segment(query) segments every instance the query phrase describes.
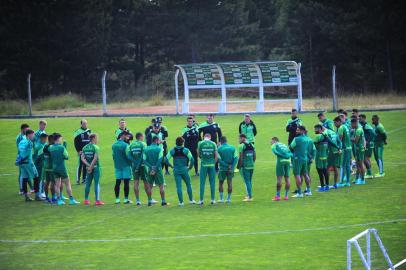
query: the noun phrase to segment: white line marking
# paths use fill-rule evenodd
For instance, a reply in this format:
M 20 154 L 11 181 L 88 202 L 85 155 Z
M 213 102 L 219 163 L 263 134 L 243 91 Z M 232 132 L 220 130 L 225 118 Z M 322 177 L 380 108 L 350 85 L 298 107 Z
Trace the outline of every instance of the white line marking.
M 352 224 L 336 226 L 323 227 L 315 228 L 284 230 L 265 231 L 249 232 L 226 233 L 214 234 L 207 234 L 187 235 L 155 237 L 124 238 L 118 239 L 69 239 L 63 240 L 53 239 L 45 240 L 47 239 L 39 240 L 8 240 L 4 239 L 0 240 L 0 243 L 25 244 L 30 243 L 36 244 L 59 243 L 84 243 L 111 242 L 118 242 L 141 241 L 168 240 L 193 239 L 199 238 L 220 237 L 233 237 L 240 236 L 263 235 L 281 234 L 292 233 L 296 233 L 317 231 L 321 231 L 342 229 L 356 227 L 362 227 L 366 226 L 384 224 L 400 222 L 406 222 L 406 218 L 400 218 L 402 219 L 397 219 L 356 224 Z
M 395 133 L 395 132 L 405 129 L 406 127 L 402 127 L 398 128 L 388 131 L 387 134 Z
M 0 174 L 0 176 L 6 176 L 17 175 L 15 174 L 6 173 L 4 174 Z

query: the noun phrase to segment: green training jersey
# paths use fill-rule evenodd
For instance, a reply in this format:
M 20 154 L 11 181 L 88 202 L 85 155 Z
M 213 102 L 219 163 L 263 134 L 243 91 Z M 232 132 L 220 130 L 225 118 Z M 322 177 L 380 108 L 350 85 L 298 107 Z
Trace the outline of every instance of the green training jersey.
M 17 149 L 19 144 L 23 139 L 27 138 L 26 137 L 24 134 L 20 133 L 19 133 L 16 138 L 16 143 Z
M 22 158 L 25 163 L 32 163 L 33 161 L 32 154 L 33 156 L 33 142 L 26 137 L 25 137 L 19 142 L 18 147 L 18 155 Z
M 241 143 L 239 146 L 239 153 L 242 154 L 242 165 L 241 163 L 242 168 L 247 169 L 254 169 L 255 159 L 255 146 L 251 143 L 245 142 L 247 143 Z
M 278 142 L 272 145 L 272 152 L 276 155 L 277 159 L 277 164 L 280 163 L 284 164 L 285 163 L 290 163 L 290 160 L 292 156 L 292 154 L 289 148 L 289 147 L 282 143 Z
M 330 139 L 329 146 L 329 152 L 336 154 L 338 153 L 341 148 L 341 143 L 340 139 L 338 135 L 335 131 L 327 129 L 326 128 L 326 133 L 329 139 Z
M 347 126 L 343 124 L 338 128 L 338 132 L 337 132 L 342 143 L 342 148 L 345 149 L 351 149 L 352 145 L 351 146 L 350 132 Z
M 293 149 L 293 159 L 297 160 L 306 161 L 307 161 L 308 155 L 308 143 L 309 145 L 308 137 L 304 135 L 300 135 L 296 137 L 295 137 L 291 143 L 290 146 L 291 149 Z
M 353 138 L 357 139 L 358 137 L 358 142 L 355 142 L 354 140 L 354 146 L 356 151 L 361 152 L 365 150 L 365 141 L 364 132 L 362 128 L 363 127 L 358 127 L 354 132 L 355 137 Z
M 218 152 L 219 156 L 218 155 L 220 167 L 219 165 L 220 172 L 221 171 L 229 171 L 229 167 L 231 166 L 232 171 L 234 171 L 236 164 L 237 166 L 238 158 L 238 154 L 235 147 L 226 143 L 224 143 L 218 148 Z
M 51 145 L 50 146 L 47 142 L 42 149 L 43 155 L 43 167 L 45 170 L 46 171 L 52 171 L 53 166 L 52 164 L 52 160 L 50 154 L 49 148 Z
M 130 162 L 128 158 L 127 159 L 126 151 L 128 144 L 122 140 L 117 140 L 112 146 L 112 152 L 114 164 L 115 169 L 119 169 L 120 170 L 130 166 Z
M 375 132 L 374 128 L 372 126 L 365 122 L 362 126 L 363 127 L 365 139 L 367 147 L 372 148 L 374 147 L 374 143 L 376 135 Z
M 161 167 L 163 156 L 163 148 L 158 145 L 154 143 L 153 143 L 145 149 L 143 156 L 143 160 L 145 165 L 149 168 L 155 168 L 155 170 L 162 170 L 162 165 Z
M 134 141 L 129 145 L 128 145 L 126 149 L 126 153 L 128 158 L 131 162 L 133 169 L 137 169 L 141 166 L 143 165 L 143 154 L 145 150 L 147 147 L 146 143 L 142 141 Z
M 328 152 L 329 141 L 327 135 L 328 137 L 327 133 L 317 134 L 314 141 L 314 144 L 316 148 L 316 158 L 319 160 L 327 160 Z
M 305 136 L 307 139 L 307 160 L 310 161 L 315 159 L 316 157 L 316 153 L 317 151 L 314 142 L 309 136 L 305 135 Z
M 189 164 L 193 166 L 194 159 L 189 149 L 182 146 L 176 146 L 170 150 L 165 158 L 166 158 L 166 160 L 167 164 L 172 157 L 173 159 L 173 167 L 174 173 L 183 173 L 188 171 L 189 169 Z
M 86 160 L 89 164 L 91 164 L 96 154 L 98 155 L 97 160 L 94 166 L 94 168 L 96 168 L 100 167 L 99 158 L 99 146 L 95 145 L 97 144 L 89 143 L 83 147 L 82 152 L 83 153 Z
M 34 143 L 34 149 L 33 160 L 36 166 L 42 166 L 43 162 L 43 149 L 45 145 L 45 143 L 41 143 L 39 140 Z
M 50 153 L 50 156 L 52 160 L 52 171 L 57 172 L 62 172 L 66 171 L 65 159 L 66 160 L 70 159 L 69 158 L 68 152 L 64 146 L 60 144 L 53 144 L 48 148 Z
M 211 167 L 215 166 L 216 161 L 215 160 L 215 155 L 217 151 L 217 145 L 213 142 L 209 140 L 204 140 L 199 142 L 198 146 L 198 150 L 199 156 L 201 160 L 201 166 L 206 167 Z
M 45 130 L 38 129 L 34 134 L 34 142 L 38 142 L 40 139 L 40 135 L 44 133 L 46 133 Z
M 382 147 L 386 141 L 387 137 L 387 135 L 386 131 L 384 127 L 381 123 L 377 123 L 379 124 L 375 125 L 375 135 L 376 133 L 375 141 L 375 145 L 379 147 Z
M 334 122 L 332 120 L 325 118 L 327 119 L 325 119 L 318 124 L 322 125 L 325 128 L 332 131 L 334 130 Z

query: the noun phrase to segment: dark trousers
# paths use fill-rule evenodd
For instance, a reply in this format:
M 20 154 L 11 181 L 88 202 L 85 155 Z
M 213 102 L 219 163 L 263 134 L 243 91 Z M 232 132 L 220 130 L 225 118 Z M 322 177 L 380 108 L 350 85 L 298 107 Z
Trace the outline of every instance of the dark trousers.
M 194 159 L 194 165 L 195 173 L 197 174 L 199 172 L 198 167 L 198 158 L 197 149 L 189 148 L 190 151 Z

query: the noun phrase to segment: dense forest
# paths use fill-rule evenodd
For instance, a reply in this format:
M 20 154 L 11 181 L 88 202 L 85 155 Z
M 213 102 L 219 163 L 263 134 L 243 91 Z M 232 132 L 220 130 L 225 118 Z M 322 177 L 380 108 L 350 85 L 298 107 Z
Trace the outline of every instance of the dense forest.
M 158 91 L 167 96 L 173 95 L 173 84 L 174 64 L 181 63 L 256 60 L 293 60 L 302 63 L 302 74 L 305 94 L 323 96 L 330 91 L 330 80 L 332 64 L 337 66 L 338 85 L 341 91 L 374 92 L 392 90 L 400 92 L 406 90 L 406 52 L 405 9 L 402 1 L 388 0 L 349 1 L 335 0 L 157 0 L 28 0 L 3 0 L 0 9 L 0 99 L 26 97 L 26 75 L 32 72 L 34 97 L 71 92 L 89 96 L 100 89 L 100 78 L 103 70 L 108 70 L 108 90 L 124 94 L 147 96 Z

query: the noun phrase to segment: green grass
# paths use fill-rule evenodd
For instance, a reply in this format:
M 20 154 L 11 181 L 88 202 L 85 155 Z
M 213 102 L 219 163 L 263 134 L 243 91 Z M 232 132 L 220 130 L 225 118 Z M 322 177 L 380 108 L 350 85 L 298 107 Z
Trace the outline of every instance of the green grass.
M 24 101 L 20 100 L 0 100 L 0 115 L 28 115 L 28 103 Z
M 69 94 L 54 96 L 50 96 L 36 100 L 33 103 L 33 110 L 37 111 L 42 110 L 40 111 L 57 110 L 72 109 L 84 107 L 85 103 L 84 99 L 79 95 L 69 93 Z
M 257 138 L 257 161 L 254 176 L 254 202 L 248 204 L 241 202 L 244 193 L 243 182 L 238 174 L 234 180 L 233 204 L 178 207 L 173 176 L 167 177 L 167 198 L 172 205 L 166 208 L 159 206 L 137 208 L 133 205 L 114 205 L 114 179 L 111 154 L 111 149 L 118 118 L 88 118 L 90 128 L 100 135 L 101 160 L 103 168 L 101 197 L 107 204 L 101 208 L 87 205 L 56 207 L 34 202 L 26 203 L 17 194 L 17 168 L 13 165 L 16 153 L 14 139 L 23 120 L 0 120 L 0 127 L 0 178 L 2 185 L 0 196 L 0 240 L 63 240 L 59 243 L 0 243 L 0 269 L 20 269 L 24 268 L 51 269 L 266 269 L 344 269 L 346 261 L 346 240 L 369 227 L 376 227 L 393 261 L 396 262 L 406 257 L 406 221 L 371 225 L 361 225 L 336 229 L 305 230 L 406 218 L 406 169 L 406 156 L 404 152 L 406 145 L 404 112 L 381 112 L 381 119 L 389 133 L 388 145 L 385 150 L 386 177 L 368 181 L 367 185 L 333 191 L 298 200 L 272 202 L 271 198 L 275 193 L 275 159 L 270 150 L 269 139 L 277 135 L 285 141 L 287 137 L 284 128 L 287 115 L 253 116 L 259 131 Z M 48 119 L 48 132 L 60 131 L 66 137 L 71 158 L 68 162 L 70 173 L 74 178 L 76 160 L 72 140 L 73 132 L 79 125 L 79 118 Z M 216 119 L 231 142 L 236 143 L 238 126 L 241 116 L 222 116 Z M 165 117 L 164 121 L 169 130 L 170 147 L 184 124 L 184 117 Z M 128 126 L 133 131 L 143 131 L 149 122 L 150 118 L 127 118 Z M 302 119 L 309 128 L 316 123 L 315 115 L 305 114 Z M 83 201 L 84 186 L 73 186 L 75 198 Z M 106 242 L 62 242 L 75 239 L 92 240 L 102 239 L 111 240 Z M 314 166 L 311 173 L 313 190 L 317 187 L 318 182 Z M 198 178 L 192 177 L 194 194 L 198 196 Z M 382 257 L 377 257 L 373 262 L 385 270 Z M 361 269 L 358 257 L 354 255 L 355 269 Z M 25 120 L 36 128 L 38 120 Z M 210 236 L 210 234 L 235 234 L 235 236 Z M 170 238 L 177 236 L 193 236 L 179 239 Z M 142 202 L 146 201 L 146 194 L 142 192 Z M 154 188 L 154 199 L 160 196 Z M 206 188 L 206 203 L 210 193 Z M 379 254 L 374 246 L 374 256 Z

